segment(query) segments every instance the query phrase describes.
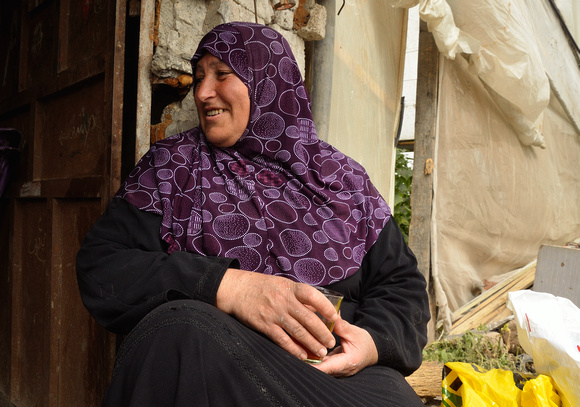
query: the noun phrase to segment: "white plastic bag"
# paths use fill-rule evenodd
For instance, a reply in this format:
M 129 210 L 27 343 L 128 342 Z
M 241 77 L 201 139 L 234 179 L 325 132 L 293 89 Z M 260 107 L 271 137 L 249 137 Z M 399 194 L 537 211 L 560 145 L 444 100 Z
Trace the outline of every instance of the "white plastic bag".
M 535 369 L 539 373 L 548 375 L 553 378 L 564 407 L 580 406 L 580 309 L 573 304 L 570 300 L 550 294 L 525 290 L 508 293 L 508 307 L 514 312 L 520 344 L 526 352 L 533 357 Z

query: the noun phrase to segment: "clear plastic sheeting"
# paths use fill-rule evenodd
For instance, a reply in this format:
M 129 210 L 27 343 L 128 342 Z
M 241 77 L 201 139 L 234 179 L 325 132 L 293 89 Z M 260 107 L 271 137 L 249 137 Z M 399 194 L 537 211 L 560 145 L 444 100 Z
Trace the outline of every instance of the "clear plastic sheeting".
M 553 96 L 541 122 L 547 142 L 547 148 L 542 150 L 524 146 L 513 137 L 509 137 L 512 130 L 480 81 L 469 71 L 466 61 L 459 59 L 455 61 L 442 60 L 439 111 L 439 123 L 436 147 L 434 182 L 432 260 L 433 274 L 442 287 L 445 297 L 437 300 L 454 310 L 480 293 L 484 281 L 527 264 L 536 257 L 541 244 L 564 244 L 580 235 L 580 173 L 577 168 L 580 155 L 580 138 L 557 99 Z
M 533 26 L 525 0 L 517 0 L 508 2 L 480 0 L 467 2 L 449 1 L 428 1 L 421 9 L 422 16 L 440 35 L 435 37 L 439 45 L 444 37 L 446 47 L 438 46 L 444 55 L 452 58 L 461 51 L 469 62 L 469 69 L 480 78 L 493 98 L 509 121 L 519 139 L 523 144 L 544 147 L 544 140 L 539 128 L 543 113 L 549 103 L 550 91 L 549 82 L 544 70 L 536 42 L 532 40 L 534 36 Z M 432 8 L 440 8 L 443 3 L 448 4 L 445 15 L 452 12 L 453 16 L 442 20 L 429 18 L 434 14 Z
M 533 21 L 534 31 L 536 35 L 533 40 L 537 42 L 544 68 L 550 83 L 553 94 L 560 102 L 568 118 L 580 136 L 580 103 L 577 98 L 580 93 L 580 57 L 577 46 L 562 28 L 563 21 L 559 19 L 549 0 L 530 2 L 529 6 Z M 567 20 L 580 21 L 580 9 L 576 6 L 576 17 L 570 16 Z
M 561 14 L 569 31 L 575 40 L 576 44 L 580 46 L 580 2 L 577 0 L 554 0 L 554 2 Z
M 518 0 L 508 2 L 481 0 L 466 2 L 451 0 L 420 0 L 420 12 L 441 51 L 437 131 L 434 162 L 431 256 L 432 272 L 440 315 L 447 329 L 450 325 L 449 314 L 481 293 L 485 280 L 495 281 L 536 259 L 541 244 L 564 244 L 580 236 L 580 173 L 577 168 L 580 157 L 580 100 L 580 72 L 576 50 L 571 44 L 549 0 L 524 1 Z M 580 21 L 576 15 L 566 18 L 571 21 Z
M 543 67 L 541 53 L 535 38 L 532 10 L 528 2 L 524 0 L 502 1 L 474 0 L 469 2 L 453 0 L 423 0 L 419 1 L 391 0 L 391 5 L 398 7 L 408 7 L 419 3 L 421 19 L 426 22 L 429 30 L 433 35 L 440 53 L 448 58 L 453 59 L 460 53 L 469 63 L 469 70 L 477 76 L 484 83 L 489 94 L 499 107 L 522 144 L 545 148 L 545 143 L 541 128 L 542 116 L 549 103 L 550 95 L 550 82 Z

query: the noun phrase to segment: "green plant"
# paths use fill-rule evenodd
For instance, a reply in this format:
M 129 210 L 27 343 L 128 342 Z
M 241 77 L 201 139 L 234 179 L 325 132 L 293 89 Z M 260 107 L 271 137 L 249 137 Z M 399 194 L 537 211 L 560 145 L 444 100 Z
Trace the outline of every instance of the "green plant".
M 411 190 L 413 167 L 413 161 L 410 155 L 397 148 L 396 150 L 395 173 L 395 189 L 393 211 L 394 218 L 399 225 L 406 242 L 408 243 L 409 228 L 411 221 Z
M 514 371 L 520 370 L 516 356 L 508 352 L 502 340 L 492 340 L 487 336 L 477 333 L 467 332 L 459 337 L 432 342 L 423 350 L 423 356 L 425 360 L 437 361 L 442 363 L 453 362 L 457 362 L 474 363 L 486 369 L 502 369 Z

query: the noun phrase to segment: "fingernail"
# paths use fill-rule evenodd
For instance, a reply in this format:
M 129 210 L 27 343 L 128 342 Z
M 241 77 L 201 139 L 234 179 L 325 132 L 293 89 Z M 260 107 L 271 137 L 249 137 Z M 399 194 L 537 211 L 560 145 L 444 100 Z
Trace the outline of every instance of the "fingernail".
M 322 357 L 326 356 L 327 352 L 327 349 L 326 348 L 322 348 L 318 351 L 317 356 Z
M 304 360 L 306 360 L 307 356 L 307 354 L 306 353 L 302 353 L 299 355 L 299 359 Z

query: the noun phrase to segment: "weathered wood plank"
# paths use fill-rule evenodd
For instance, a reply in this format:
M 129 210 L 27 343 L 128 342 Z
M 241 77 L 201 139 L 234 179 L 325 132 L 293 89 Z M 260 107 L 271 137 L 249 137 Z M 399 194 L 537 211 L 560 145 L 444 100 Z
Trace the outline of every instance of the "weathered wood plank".
M 543 245 L 540 249 L 538 255 L 538 263 L 536 277 L 533 287 L 534 291 L 550 293 L 554 295 L 570 299 L 576 306 L 580 307 L 580 249 L 563 246 L 555 246 Z
M 484 293 L 474 299 L 453 314 L 452 320 L 453 324 L 451 329 L 449 335 L 461 334 L 470 330 L 475 329 L 482 325 L 489 325 L 507 317 L 512 313 L 506 307 L 509 292 L 530 288 L 534 283 L 536 268 L 535 261 L 516 273 L 512 276 L 499 283 Z
M 433 291 L 430 286 L 431 254 L 431 226 L 433 183 L 432 171 L 424 171 L 428 162 L 433 163 L 436 129 L 438 89 L 439 54 L 432 35 L 428 30 L 425 23 L 421 21 L 419 39 L 419 49 L 417 79 L 416 106 L 415 140 L 414 145 L 414 163 L 411 202 L 412 214 L 409 235 L 409 245 L 417 258 L 419 270 L 423 273 L 429 286 L 429 290 L 432 314 L 432 319 L 429 325 L 428 340 L 433 340 L 435 335 L 436 306 Z
M 411 375 L 406 378 L 407 381 L 419 396 L 425 398 L 431 398 L 440 397 L 442 394 L 442 379 L 443 363 L 432 361 L 424 361 L 419 369 Z

